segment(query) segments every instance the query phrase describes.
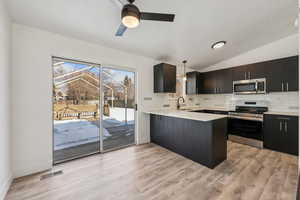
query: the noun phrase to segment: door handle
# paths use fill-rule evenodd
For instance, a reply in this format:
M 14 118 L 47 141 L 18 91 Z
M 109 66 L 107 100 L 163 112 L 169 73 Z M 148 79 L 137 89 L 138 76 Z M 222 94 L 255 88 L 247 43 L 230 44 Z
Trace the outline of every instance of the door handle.
M 287 134 L 288 130 L 288 124 L 289 123 L 285 122 L 285 131 Z

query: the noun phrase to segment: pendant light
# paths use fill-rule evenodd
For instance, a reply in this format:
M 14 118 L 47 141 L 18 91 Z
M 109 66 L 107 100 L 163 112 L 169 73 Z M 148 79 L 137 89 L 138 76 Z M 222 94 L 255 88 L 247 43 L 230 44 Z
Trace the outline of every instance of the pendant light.
M 186 73 L 186 66 L 187 60 L 184 60 L 183 63 L 184 67 L 184 71 L 183 80 L 186 81 L 187 80 Z

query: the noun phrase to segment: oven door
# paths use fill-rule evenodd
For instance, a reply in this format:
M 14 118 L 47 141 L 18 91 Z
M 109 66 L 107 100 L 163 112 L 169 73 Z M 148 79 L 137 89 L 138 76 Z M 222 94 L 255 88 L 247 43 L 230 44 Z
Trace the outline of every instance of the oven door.
M 262 141 L 263 139 L 263 122 L 261 121 L 254 121 L 241 119 L 229 118 L 228 121 L 228 134 L 253 139 Z
M 237 81 L 233 83 L 233 90 L 235 94 L 253 94 L 257 93 L 257 82 L 255 82 L 246 80 L 244 81 Z

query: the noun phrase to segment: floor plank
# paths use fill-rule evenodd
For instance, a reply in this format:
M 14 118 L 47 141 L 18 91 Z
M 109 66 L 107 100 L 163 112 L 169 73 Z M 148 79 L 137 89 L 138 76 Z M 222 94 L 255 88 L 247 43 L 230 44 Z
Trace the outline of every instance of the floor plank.
M 259 149 L 235 143 L 228 142 L 228 159 L 212 170 L 154 144 L 135 146 L 104 154 L 95 155 L 55 166 L 53 170 L 63 170 L 63 174 L 40 180 L 41 176 L 47 172 L 17 179 L 13 183 L 5 199 L 10 200 L 82 200 L 124 200 L 169 200 L 192 200 L 196 199 L 205 200 L 233 200 L 237 199 L 252 200 L 292 200 L 296 199 L 298 157 L 263 149 Z

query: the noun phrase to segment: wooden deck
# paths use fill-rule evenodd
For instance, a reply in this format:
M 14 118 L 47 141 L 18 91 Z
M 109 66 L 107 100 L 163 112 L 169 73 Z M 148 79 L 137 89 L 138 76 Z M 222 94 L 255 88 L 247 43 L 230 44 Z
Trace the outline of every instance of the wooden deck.
M 103 141 L 103 151 L 113 149 L 124 146 L 135 144 L 134 125 L 125 125 L 123 126 L 109 127 L 105 127 L 107 130 L 112 136 L 108 138 Z M 90 142 L 92 143 L 84 144 L 59 150 L 54 151 L 53 155 L 53 159 L 54 163 L 58 163 L 58 162 L 70 159 L 99 152 L 100 150 L 100 142 Z
M 296 200 L 298 161 L 297 157 L 268 150 L 262 150 L 239 144 L 228 142 L 228 159 L 216 168 L 212 170 L 154 144 L 135 146 L 108 153 L 95 155 L 55 166 L 53 170 L 63 170 L 63 174 L 40 180 L 42 173 L 15 180 L 5 200 L 56 200 L 60 199 L 67 200 L 161 200 L 264 200 Z

